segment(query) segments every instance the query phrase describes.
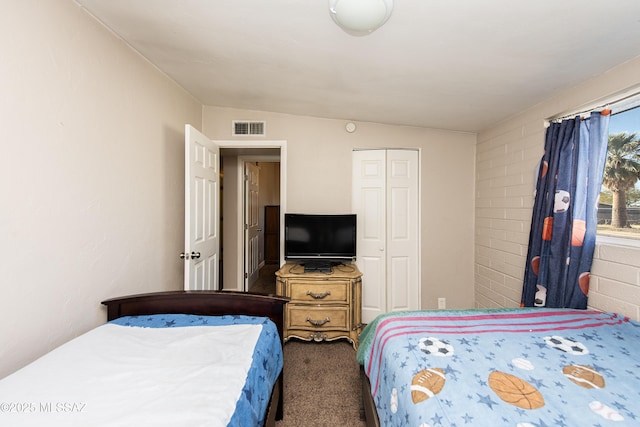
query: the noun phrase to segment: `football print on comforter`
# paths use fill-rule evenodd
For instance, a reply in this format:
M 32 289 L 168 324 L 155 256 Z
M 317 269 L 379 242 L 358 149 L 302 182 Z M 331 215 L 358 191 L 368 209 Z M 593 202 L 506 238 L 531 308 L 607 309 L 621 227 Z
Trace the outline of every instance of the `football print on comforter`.
M 426 427 L 475 425 L 525 427 L 562 426 L 640 426 L 640 356 L 640 324 L 617 314 L 577 310 L 547 309 L 490 310 L 473 310 L 467 311 L 407 312 L 396 315 L 384 315 L 366 327 L 362 334 L 358 357 L 371 383 L 372 393 L 382 425 Z

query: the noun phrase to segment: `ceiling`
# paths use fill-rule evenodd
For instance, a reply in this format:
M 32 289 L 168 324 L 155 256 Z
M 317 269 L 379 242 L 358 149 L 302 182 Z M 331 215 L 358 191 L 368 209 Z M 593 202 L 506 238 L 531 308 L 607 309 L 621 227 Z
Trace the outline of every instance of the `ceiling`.
M 524 1 L 502 0 L 396 0 L 392 16 L 384 26 L 366 36 L 352 36 L 340 29 L 330 17 L 326 0 L 74 0 L 205 105 L 220 106 L 322 117 L 475 132 L 486 128 L 550 97 L 556 90 L 575 85 L 640 55 L 640 0 L 617 0 L 605 3 L 580 0 L 546 0 Z

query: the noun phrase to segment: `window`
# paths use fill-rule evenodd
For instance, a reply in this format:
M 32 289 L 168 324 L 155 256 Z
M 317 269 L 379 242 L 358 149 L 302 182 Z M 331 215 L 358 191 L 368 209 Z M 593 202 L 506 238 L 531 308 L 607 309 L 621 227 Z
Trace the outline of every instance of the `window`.
M 618 113 L 614 111 L 610 119 L 609 130 L 609 143 L 602 188 L 599 202 L 597 235 L 601 235 L 634 239 L 640 240 L 640 105 Z

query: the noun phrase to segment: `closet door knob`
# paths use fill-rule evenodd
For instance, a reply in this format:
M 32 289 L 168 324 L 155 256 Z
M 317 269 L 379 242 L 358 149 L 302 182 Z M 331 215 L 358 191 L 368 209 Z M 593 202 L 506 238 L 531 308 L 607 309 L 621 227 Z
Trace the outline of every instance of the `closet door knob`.
M 191 254 L 191 258 L 194 259 L 199 259 L 201 255 L 200 252 L 193 252 L 192 250 Z

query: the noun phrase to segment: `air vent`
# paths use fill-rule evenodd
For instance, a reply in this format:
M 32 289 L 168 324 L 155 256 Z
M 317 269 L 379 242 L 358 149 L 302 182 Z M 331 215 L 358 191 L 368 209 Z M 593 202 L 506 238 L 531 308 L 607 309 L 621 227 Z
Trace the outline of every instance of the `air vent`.
M 265 136 L 265 129 L 266 123 L 262 121 L 233 121 L 233 136 Z

